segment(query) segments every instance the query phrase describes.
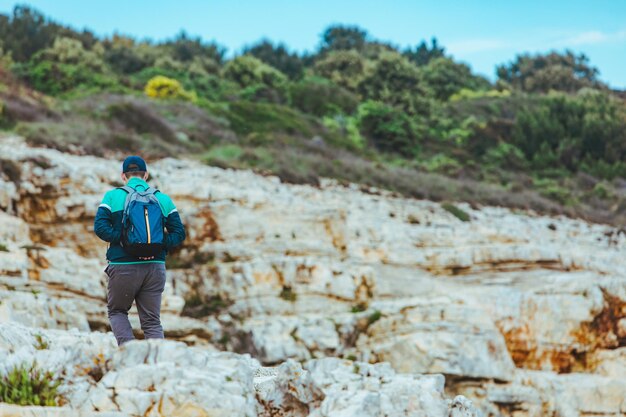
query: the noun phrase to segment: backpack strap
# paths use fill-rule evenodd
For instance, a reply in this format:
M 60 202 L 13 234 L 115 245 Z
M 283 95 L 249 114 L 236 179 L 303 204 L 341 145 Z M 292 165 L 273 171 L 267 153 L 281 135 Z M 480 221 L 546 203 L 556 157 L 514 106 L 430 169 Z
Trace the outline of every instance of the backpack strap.
M 138 191 L 131 187 L 127 185 L 123 185 L 125 186 L 119 187 L 116 188 L 121 189 L 125 191 L 126 193 L 131 194 L 135 192 L 138 192 L 142 194 L 155 194 L 161 191 L 156 188 L 149 186 L 146 190 L 142 191 Z
M 118 187 L 118 189 L 121 189 L 125 191 L 126 193 L 131 194 L 136 191 L 133 188 L 127 185 L 125 185 L 121 187 Z

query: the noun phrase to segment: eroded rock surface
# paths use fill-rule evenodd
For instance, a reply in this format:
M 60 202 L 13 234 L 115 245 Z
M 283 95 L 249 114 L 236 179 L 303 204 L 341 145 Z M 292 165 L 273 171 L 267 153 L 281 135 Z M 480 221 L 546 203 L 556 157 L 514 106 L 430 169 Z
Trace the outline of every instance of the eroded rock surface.
M 493 207 L 474 208 L 458 204 L 472 219 L 463 223 L 436 203 L 402 198 L 380 190 L 341 186 L 327 179 L 318 187 L 281 184 L 278 178 L 210 167 L 191 161 L 166 159 L 149 163 L 153 184 L 173 196 L 189 234 L 184 246 L 168 260 L 168 281 L 163 301 L 163 322 L 166 335 L 211 355 L 222 349 L 250 355 L 264 365 L 279 365 L 281 383 L 298 391 L 309 385 L 290 385 L 289 372 L 296 372 L 292 360 L 314 365 L 317 358 L 335 357 L 337 372 L 356 361 L 388 363 L 386 372 L 404 373 L 399 386 L 362 381 L 349 386 L 356 403 L 327 392 L 330 386 L 316 379 L 316 365 L 303 366 L 322 393 L 280 399 L 278 394 L 262 399 L 265 414 L 284 402 L 297 413 L 314 404 L 317 415 L 361 415 L 363 403 L 380 413 L 401 413 L 385 406 L 392 391 L 412 392 L 402 407 L 422 402 L 418 388 L 431 383 L 438 409 L 457 416 L 469 412 L 463 401 L 443 405 L 443 378 L 437 384 L 419 374 L 445 374 L 445 396 L 467 395 L 487 416 L 616 415 L 626 412 L 623 351 L 626 347 L 626 236 L 609 227 L 561 217 L 553 218 Z M 119 184 L 119 162 L 94 157 L 67 155 L 54 150 L 29 148 L 18 137 L 0 139 L 0 155 L 13 169 L 0 177 L 0 322 L 65 332 L 108 331 L 105 301 L 104 244 L 92 232 L 93 217 L 103 192 Z M 131 407 L 139 411 L 156 395 L 147 390 Z M 153 376 L 159 381 L 159 363 L 155 362 Z M 133 308 L 131 318 L 136 328 L 140 327 Z
M 38 368 L 52 371 L 64 379 L 58 391 L 63 397 L 62 407 L 18 407 L 0 404 L 0 415 L 31 416 L 68 416 L 72 415 L 174 417 L 209 416 L 213 417 L 292 416 L 422 416 L 447 417 L 452 403 L 444 398 L 444 379 L 442 375 L 423 376 L 397 373 L 387 364 L 370 364 L 330 358 L 310 360 L 302 366 L 291 359 L 276 368 L 262 368 L 259 362 L 248 355 L 216 351 L 169 340 L 132 341 L 117 349 L 112 333 L 36 329 L 11 323 L 0 325 L 0 373 L 22 363 L 36 363 Z

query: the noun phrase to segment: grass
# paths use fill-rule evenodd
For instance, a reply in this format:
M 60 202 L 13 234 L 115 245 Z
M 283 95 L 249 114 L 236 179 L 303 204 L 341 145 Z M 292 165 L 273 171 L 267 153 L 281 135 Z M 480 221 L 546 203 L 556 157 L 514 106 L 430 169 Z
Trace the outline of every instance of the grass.
M 41 334 L 37 334 L 35 335 L 36 343 L 35 348 L 38 350 L 45 350 L 49 348 L 49 343 Z
M 297 294 L 293 291 L 292 287 L 284 286 L 279 295 L 280 298 L 286 301 L 293 302 L 297 301 Z
M 371 325 L 377 321 L 381 319 L 382 315 L 381 311 L 377 310 L 376 309 L 368 318 L 368 325 Z
M 223 166 L 227 166 L 231 164 L 240 159 L 243 152 L 243 150 L 239 145 L 231 144 L 224 144 L 226 145 L 221 145 L 211 148 L 203 157 L 203 161 L 210 165 Z
M 181 315 L 196 318 L 208 317 L 207 316 L 218 314 L 233 303 L 222 297 L 219 294 L 206 297 L 202 297 L 196 293 L 185 300 L 185 304 L 182 311 Z
M 357 313 L 365 311 L 368 307 L 367 303 L 359 303 L 357 304 L 352 306 L 351 309 L 351 313 Z
M 60 406 L 64 400 L 58 392 L 58 388 L 63 381 L 55 376 L 52 372 L 39 369 L 34 361 L 30 366 L 26 364 L 22 364 L 13 368 L 4 376 L 0 380 L 0 402 L 4 402 L 24 406 L 28 405 L 43 406 Z

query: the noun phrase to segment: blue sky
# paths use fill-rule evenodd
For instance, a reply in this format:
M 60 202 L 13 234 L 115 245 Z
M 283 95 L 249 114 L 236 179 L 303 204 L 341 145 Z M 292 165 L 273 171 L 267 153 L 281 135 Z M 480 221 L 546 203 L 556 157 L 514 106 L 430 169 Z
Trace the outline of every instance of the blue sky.
M 54 19 L 77 28 L 87 27 L 102 36 L 117 32 L 141 38 L 165 39 L 184 29 L 191 35 L 199 35 L 208 40 L 215 40 L 228 48 L 230 54 L 238 52 L 243 46 L 264 38 L 284 42 L 293 49 L 300 51 L 316 49 L 324 28 L 333 23 L 355 24 L 367 29 L 373 37 L 391 42 L 402 47 L 413 45 L 434 36 L 454 57 L 471 65 L 474 70 L 493 79 L 496 65 L 513 59 L 516 53 L 569 49 L 585 53 L 600 70 L 600 78 L 616 88 L 626 89 L 626 0 L 464 0 L 393 0 L 381 1 L 359 0 L 177 0 L 34 0 L 25 1 Z M 0 0 L 0 13 L 10 12 L 16 2 Z

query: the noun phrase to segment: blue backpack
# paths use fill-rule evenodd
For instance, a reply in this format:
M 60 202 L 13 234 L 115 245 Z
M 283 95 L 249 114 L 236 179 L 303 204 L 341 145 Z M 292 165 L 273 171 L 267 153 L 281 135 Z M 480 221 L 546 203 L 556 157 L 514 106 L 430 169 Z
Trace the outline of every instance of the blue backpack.
M 121 245 L 128 254 L 135 256 L 144 260 L 153 259 L 160 254 L 164 247 L 165 234 L 164 231 L 164 218 L 159 201 L 156 197 L 157 189 L 149 187 L 144 191 L 138 191 L 129 186 L 119 187 L 128 193 L 125 202 L 122 218 L 122 224 Z

